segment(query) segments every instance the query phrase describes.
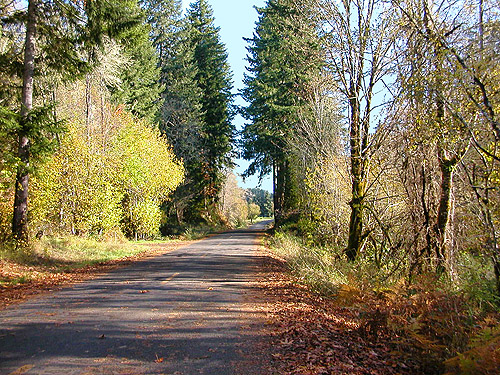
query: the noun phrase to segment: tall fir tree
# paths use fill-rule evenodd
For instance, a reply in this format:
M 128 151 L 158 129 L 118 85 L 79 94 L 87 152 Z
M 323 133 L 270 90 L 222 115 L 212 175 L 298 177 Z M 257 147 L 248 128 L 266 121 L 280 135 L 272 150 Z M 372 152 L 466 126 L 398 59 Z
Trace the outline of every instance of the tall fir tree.
M 269 0 L 264 8 L 257 8 L 259 18 L 253 38 L 247 39 L 249 45 L 247 58 L 249 65 L 247 69 L 249 73 L 245 77 L 245 87 L 241 93 L 249 105 L 243 109 L 243 116 L 250 121 L 245 127 L 242 134 L 243 155 L 246 160 L 253 160 L 245 174 L 250 175 L 258 172 L 262 175 L 273 172 L 274 194 L 274 206 L 276 222 L 280 224 L 297 206 L 297 182 L 292 168 L 293 160 L 287 145 L 290 134 L 299 119 L 298 115 L 305 102 L 309 81 L 321 70 L 320 46 L 314 22 L 310 12 L 312 3 L 306 0 L 298 2 L 289 0 Z
M 146 11 L 147 19 L 151 26 L 151 40 L 159 57 L 160 79 L 163 89 L 158 120 L 161 132 L 167 136 L 177 157 L 183 161 L 186 175 L 183 184 L 175 191 L 173 199 L 164 206 L 169 216 L 173 216 L 180 225 L 185 221 L 196 221 L 200 219 L 199 210 L 193 209 L 201 191 L 199 173 L 201 168 L 200 156 L 202 128 L 201 90 L 197 84 L 196 77 L 198 70 L 194 57 L 194 46 L 191 42 L 188 21 L 182 18 L 182 3 L 177 0 L 150 0 L 141 2 Z
M 159 65 L 162 66 L 176 53 L 177 35 L 180 25 L 182 13 L 182 0 L 138 0 L 145 13 L 147 22 L 150 26 L 150 40 L 155 48 L 160 61 Z
M 201 109 L 202 115 L 201 144 L 198 177 L 200 192 L 198 199 L 198 210 L 209 219 L 215 219 L 214 215 L 219 194 L 224 182 L 224 170 L 232 165 L 231 157 L 235 130 L 232 120 L 233 116 L 232 74 L 229 67 L 226 49 L 219 36 L 220 29 L 214 25 L 213 11 L 206 0 L 197 0 L 190 5 L 187 16 L 190 40 L 194 49 L 194 61 L 197 68 L 195 80 L 201 92 Z
M 113 101 L 120 104 L 126 104 L 132 113 L 141 118 L 151 121 L 156 120 L 161 104 L 161 95 L 162 87 L 160 83 L 160 70 L 158 66 L 158 57 L 149 37 L 151 29 L 150 25 L 146 23 L 142 23 L 124 33 L 120 39 L 120 43 L 123 48 L 123 53 L 129 62 L 122 67 L 120 78 L 121 82 L 119 86 L 110 87 Z M 140 13 L 140 8 L 136 6 L 137 12 Z

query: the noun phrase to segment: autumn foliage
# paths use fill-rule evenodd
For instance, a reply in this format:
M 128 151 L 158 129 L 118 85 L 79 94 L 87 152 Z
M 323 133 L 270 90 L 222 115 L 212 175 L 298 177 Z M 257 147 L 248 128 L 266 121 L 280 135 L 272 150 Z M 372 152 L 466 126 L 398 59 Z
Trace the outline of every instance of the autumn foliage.
M 38 164 L 31 183 L 32 189 L 30 216 L 31 237 L 46 235 L 75 235 L 105 237 L 126 235 L 130 238 L 149 238 L 158 235 L 162 217 L 160 206 L 183 180 L 184 170 L 181 162 L 176 159 L 166 139 L 160 135 L 160 131 L 144 120 L 139 120 L 121 106 L 114 106 L 109 103 L 106 91 L 98 84 L 99 80 L 95 76 L 96 86 L 86 85 L 81 81 L 58 91 L 61 99 L 56 108 L 60 117 L 65 118 L 66 133 L 59 135 L 59 147 L 55 153 Z M 3 232 L 9 233 L 11 207 L 2 205 Z M 2 192 L 8 199 L 14 190 L 7 189 Z M 91 111 L 85 111 L 85 100 L 90 100 Z
M 275 268 L 273 276 L 279 283 L 267 282 L 269 295 L 280 295 L 274 305 L 280 340 L 279 345 L 281 351 L 277 355 L 286 373 L 305 374 L 494 374 L 498 366 L 500 316 L 495 303 L 478 297 L 478 290 L 466 285 L 453 285 L 433 273 L 423 274 L 410 281 L 375 269 L 372 263 L 363 260 L 353 264 L 342 257 L 342 253 L 331 249 L 320 249 L 304 245 L 303 241 L 278 231 L 270 241 Z M 287 269 L 291 272 L 291 279 L 281 273 Z

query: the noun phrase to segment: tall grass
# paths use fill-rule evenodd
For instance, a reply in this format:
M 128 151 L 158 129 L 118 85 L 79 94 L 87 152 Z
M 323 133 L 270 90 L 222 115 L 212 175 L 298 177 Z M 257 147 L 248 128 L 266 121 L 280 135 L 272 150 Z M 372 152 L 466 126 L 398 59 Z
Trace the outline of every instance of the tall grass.
M 52 238 L 48 237 L 39 241 L 34 244 L 34 251 L 37 256 L 62 264 L 75 267 L 80 267 L 136 255 L 145 250 L 145 247 L 132 242 L 124 241 L 117 242 L 113 241 L 100 241 L 88 238 L 68 237 Z
M 147 249 L 136 243 L 125 241 L 100 241 L 93 239 L 70 236 L 62 237 L 43 237 L 42 239 L 32 241 L 28 246 L 16 246 L 12 243 L 3 243 L 0 247 L 0 260 L 8 261 L 26 265 L 36 265 L 54 267 L 60 269 L 70 269 L 79 268 L 108 261 L 136 255 Z
M 273 251 L 285 260 L 292 273 L 302 282 L 318 293 L 331 296 L 337 294 L 339 290 L 348 285 L 362 290 L 377 291 L 384 290 L 400 283 L 402 276 L 401 269 L 396 272 L 378 269 L 374 263 L 361 257 L 356 262 L 348 262 L 343 250 L 337 247 L 328 247 L 314 246 L 298 237 L 284 231 L 277 231 L 274 236 L 270 238 L 269 244 Z
M 324 248 L 308 248 L 298 237 L 282 232 L 277 231 L 270 241 L 270 245 L 274 252 L 284 259 L 293 274 L 310 287 L 321 294 L 330 295 L 336 294 L 340 285 L 348 282 L 347 275 L 336 266 L 335 255 L 332 251 Z

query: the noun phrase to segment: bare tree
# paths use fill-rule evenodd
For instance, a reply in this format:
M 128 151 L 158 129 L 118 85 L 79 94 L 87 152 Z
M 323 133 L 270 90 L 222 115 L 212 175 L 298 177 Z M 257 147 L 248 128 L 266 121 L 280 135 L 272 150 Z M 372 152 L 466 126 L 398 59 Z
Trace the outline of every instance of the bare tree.
M 370 160 L 376 148 L 380 136 L 374 136 L 376 115 L 383 101 L 377 101 L 379 91 L 388 85 L 389 74 L 392 68 L 392 51 L 395 39 L 392 15 L 385 2 L 377 0 L 343 0 L 339 1 L 327 0 L 322 3 L 323 30 L 325 38 L 328 68 L 334 79 L 346 105 L 345 118 L 349 128 L 349 139 L 351 186 L 352 197 L 349 203 L 351 210 L 348 240 L 346 254 L 350 260 L 355 260 L 362 247 L 366 237 L 364 230 L 368 172 L 370 167 Z

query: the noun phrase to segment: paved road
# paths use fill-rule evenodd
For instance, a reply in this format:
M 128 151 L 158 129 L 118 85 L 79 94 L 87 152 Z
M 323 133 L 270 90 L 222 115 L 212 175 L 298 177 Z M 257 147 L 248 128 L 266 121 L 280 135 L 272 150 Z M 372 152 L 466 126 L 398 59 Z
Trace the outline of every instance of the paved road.
M 249 284 L 253 277 L 252 268 L 255 264 L 257 237 L 264 227 L 265 222 L 249 229 L 220 234 L 179 249 L 160 257 L 136 263 L 132 266 L 114 271 L 98 279 L 82 283 L 56 293 L 37 298 L 0 312 L 0 375 L 40 374 L 135 374 L 260 374 L 264 371 L 251 355 L 253 346 L 262 339 L 262 323 L 251 310 L 246 312 L 245 295 L 251 291 Z

